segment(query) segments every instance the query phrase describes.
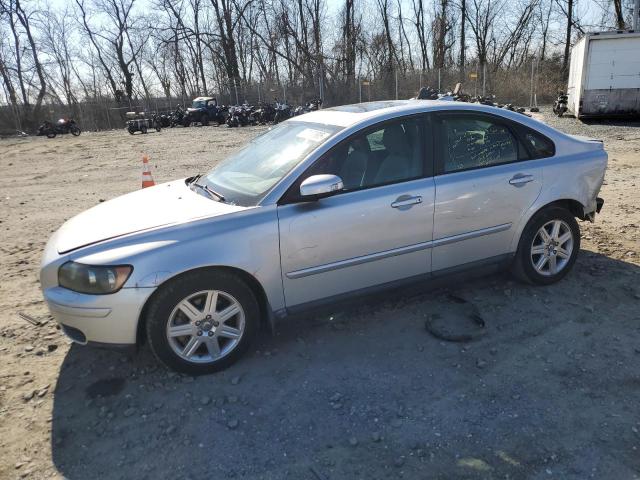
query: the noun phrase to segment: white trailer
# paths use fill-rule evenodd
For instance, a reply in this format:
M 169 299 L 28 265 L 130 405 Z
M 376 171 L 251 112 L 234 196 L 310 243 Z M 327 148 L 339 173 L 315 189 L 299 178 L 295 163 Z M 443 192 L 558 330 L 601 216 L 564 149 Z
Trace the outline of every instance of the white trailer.
M 640 31 L 614 31 L 612 32 L 589 33 L 580 39 L 572 49 L 567 93 L 569 112 L 579 118 L 588 117 L 623 116 L 640 116 Z

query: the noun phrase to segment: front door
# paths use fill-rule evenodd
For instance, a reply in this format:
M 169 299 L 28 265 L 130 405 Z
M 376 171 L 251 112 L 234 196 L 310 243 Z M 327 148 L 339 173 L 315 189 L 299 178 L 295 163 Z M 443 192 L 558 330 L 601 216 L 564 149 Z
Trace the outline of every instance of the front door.
M 424 125 L 421 117 L 410 117 L 372 127 L 351 137 L 334 148 L 306 172 L 292 188 L 288 197 L 278 208 L 282 274 L 286 305 L 290 307 L 414 276 L 428 274 L 430 270 L 430 249 L 432 237 L 434 194 L 434 182 L 424 155 Z M 336 195 L 313 202 L 304 202 L 295 198 L 300 182 L 313 174 L 333 173 L 343 179 L 345 189 Z

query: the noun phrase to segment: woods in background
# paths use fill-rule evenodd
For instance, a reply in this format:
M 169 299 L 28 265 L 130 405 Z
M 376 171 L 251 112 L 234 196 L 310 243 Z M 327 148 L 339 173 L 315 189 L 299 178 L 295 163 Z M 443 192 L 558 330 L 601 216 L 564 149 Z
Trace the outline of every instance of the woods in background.
M 217 95 L 227 103 L 289 97 L 298 101 L 323 94 L 326 105 L 374 99 L 411 96 L 421 85 L 449 87 L 462 80 L 467 91 L 483 87 L 490 93 L 529 98 L 531 70 L 541 72 L 538 88 L 539 95 L 552 97 L 561 86 L 568 67 L 570 46 L 586 30 L 630 27 L 631 0 L 600 0 L 584 5 L 573 0 L 75 0 L 60 2 L 41 0 L 0 0 L 0 76 L 2 85 L 0 118 L 17 128 L 29 128 L 62 106 L 74 116 L 88 105 L 102 105 L 105 110 L 143 105 L 154 109 L 159 99 L 184 103 L 199 95 Z

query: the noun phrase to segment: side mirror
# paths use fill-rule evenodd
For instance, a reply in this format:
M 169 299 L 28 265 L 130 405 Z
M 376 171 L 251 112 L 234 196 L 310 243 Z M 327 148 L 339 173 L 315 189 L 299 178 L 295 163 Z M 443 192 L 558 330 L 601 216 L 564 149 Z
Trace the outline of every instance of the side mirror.
M 303 199 L 308 200 L 315 200 L 330 196 L 344 189 L 343 182 L 341 178 L 335 175 L 325 174 L 320 175 L 314 175 L 304 180 L 300 186 L 300 194 Z

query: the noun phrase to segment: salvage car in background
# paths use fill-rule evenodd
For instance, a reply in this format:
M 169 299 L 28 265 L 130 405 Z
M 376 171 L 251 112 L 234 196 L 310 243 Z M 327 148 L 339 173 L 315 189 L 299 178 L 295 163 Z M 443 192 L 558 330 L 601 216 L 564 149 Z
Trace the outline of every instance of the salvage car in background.
M 215 122 L 220 125 L 225 123 L 227 114 L 226 109 L 218 105 L 216 98 L 212 97 L 198 97 L 193 100 L 192 106 L 188 108 L 182 121 L 182 125 L 186 127 L 194 123 L 200 123 L 204 126 L 208 126 L 210 122 Z
M 608 159 L 601 142 L 571 136 L 517 113 L 476 104 L 433 101 L 392 101 L 336 107 L 306 114 L 277 125 L 213 168 L 209 173 L 171 182 L 125 195 L 98 205 L 66 222 L 48 241 L 42 262 L 41 284 L 49 309 L 70 338 L 81 344 L 134 345 L 146 338 L 155 356 L 170 368 L 194 374 L 216 371 L 238 360 L 258 332 L 259 324 L 324 303 L 453 272 L 491 265 L 510 267 L 521 280 L 543 286 L 559 281 L 570 271 L 580 248 L 580 233 L 576 218 L 593 221 L 603 202 L 598 197 Z

